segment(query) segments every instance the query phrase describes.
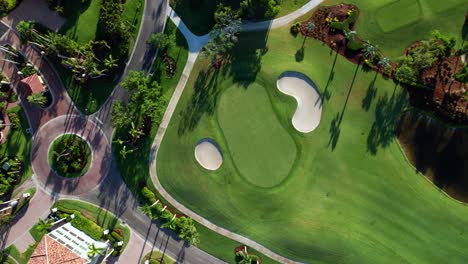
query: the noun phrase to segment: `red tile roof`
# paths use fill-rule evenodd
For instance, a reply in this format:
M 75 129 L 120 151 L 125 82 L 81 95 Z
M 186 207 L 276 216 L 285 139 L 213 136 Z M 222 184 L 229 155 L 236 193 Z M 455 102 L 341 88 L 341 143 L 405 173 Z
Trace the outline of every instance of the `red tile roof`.
M 45 87 L 41 82 L 40 78 L 37 73 L 36 73 L 21 80 L 20 82 L 22 87 L 21 88 L 26 95 L 29 96 L 29 95 L 45 91 Z
M 45 235 L 40 242 L 32 254 L 28 264 L 56 264 L 60 263 L 73 264 L 85 264 L 89 262 L 78 255 L 63 245 L 53 239 L 47 235 Z

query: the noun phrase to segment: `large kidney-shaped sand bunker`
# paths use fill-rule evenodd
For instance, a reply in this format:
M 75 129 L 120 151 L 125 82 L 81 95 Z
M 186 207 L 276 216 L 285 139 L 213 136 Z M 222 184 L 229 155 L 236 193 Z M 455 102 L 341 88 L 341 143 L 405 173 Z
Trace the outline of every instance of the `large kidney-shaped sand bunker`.
M 209 138 L 205 138 L 198 142 L 195 148 L 195 157 L 199 164 L 203 167 L 208 170 L 216 170 L 222 165 L 223 159 L 222 155 L 215 141 Z
M 282 92 L 295 98 L 298 104 L 297 108 L 292 119 L 292 123 L 295 129 L 303 133 L 307 133 L 312 131 L 319 125 L 321 117 L 322 107 L 322 99 L 312 80 L 302 73 L 296 72 L 288 72 L 281 74 L 277 81 L 277 88 Z

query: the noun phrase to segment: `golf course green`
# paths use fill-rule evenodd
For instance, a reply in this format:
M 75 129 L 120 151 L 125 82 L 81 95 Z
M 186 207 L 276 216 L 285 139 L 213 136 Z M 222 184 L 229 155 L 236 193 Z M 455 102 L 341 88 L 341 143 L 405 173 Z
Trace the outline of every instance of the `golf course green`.
M 202 216 L 216 224 L 252 239 L 281 255 L 299 261 L 309 263 L 464 263 L 468 258 L 468 206 L 449 198 L 409 164 L 394 135 L 394 124 L 409 102 L 404 88 L 339 56 L 319 41 L 290 35 L 288 26 L 266 32 L 242 33 L 228 63 L 219 70 L 208 69 L 209 61 L 198 59 L 166 132 L 157 156 L 157 174 L 163 186 L 174 198 Z M 461 8 L 463 0 L 445 1 L 445 10 L 413 14 L 418 17 L 395 22 L 399 18 L 387 16 L 386 23 L 399 23 L 380 28 L 383 21 L 376 22 L 376 11 L 396 1 L 365 1 L 354 1 L 361 11 L 356 30 L 366 39 L 379 45 L 383 52 L 393 58 L 399 56 L 407 45 L 430 35 L 431 30 L 438 29 L 445 34 L 461 38 L 465 9 Z M 307 75 L 316 85 L 322 97 L 323 104 L 320 123 L 313 133 L 301 133 L 294 128 L 291 121 L 297 106 L 296 99 L 277 90 L 276 79 L 285 71 L 296 71 Z M 211 138 L 217 143 L 223 156 L 223 164 L 217 171 L 208 171 L 199 166 L 193 154 L 194 147 L 201 138 Z M 412 14 L 404 12 L 405 4 L 393 6 L 395 16 Z M 436 0 L 414 0 L 426 8 Z M 296 62 L 295 55 L 303 48 L 304 59 Z M 340 1 L 326 1 L 326 4 L 334 4 Z

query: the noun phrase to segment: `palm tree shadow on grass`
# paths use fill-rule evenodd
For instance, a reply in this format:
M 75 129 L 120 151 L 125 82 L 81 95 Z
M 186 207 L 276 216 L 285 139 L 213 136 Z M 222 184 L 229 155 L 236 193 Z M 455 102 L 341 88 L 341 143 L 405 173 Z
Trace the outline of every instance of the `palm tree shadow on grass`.
M 332 151 L 336 148 L 341 131 L 341 124 L 343 120 L 345 111 L 352 91 L 360 64 L 359 62 L 356 66 L 355 72 L 349 88 L 347 96 L 341 112 L 336 113 L 335 117 L 332 120 L 330 126 L 329 132 L 330 136 L 329 141 L 327 146 L 331 147 Z
M 367 142 L 367 150 L 373 155 L 377 154 L 379 148 L 385 148 L 392 142 L 395 137 L 395 124 L 405 106 L 408 104 L 406 89 L 400 89 L 398 93 L 397 92 L 398 83 L 395 87 L 391 97 L 386 93 L 378 99 L 375 110 L 375 120 L 368 135 Z
M 220 94 L 220 88 L 218 83 L 218 79 L 221 72 L 217 70 L 209 69 L 211 70 L 201 71 L 198 76 L 193 87 L 194 91 L 189 102 L 188 102 L 186 106 L 180 113 L 181 118 L 180 119 L 178 133 L 182 135 L 189 130 L 193 130 L 197 125 L 204 113 L 213 114 Z
M 368 88 L 366 92 L 366 96 L 363 98 L 361 106 L 367 112 L 372 104 L 373 101 L 377 95 L 377 89 L 375 86 L 376 81 L 378 73 L 376 71 L 376 73 L 373 80 L 369 83 Z

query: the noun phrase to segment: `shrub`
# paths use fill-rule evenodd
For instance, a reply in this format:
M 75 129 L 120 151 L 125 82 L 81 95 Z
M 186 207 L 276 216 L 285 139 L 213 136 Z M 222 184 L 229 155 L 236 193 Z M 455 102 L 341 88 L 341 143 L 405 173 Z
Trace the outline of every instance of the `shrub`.
M 123 237 L 116 232 L 114 230 L 111 234 L 111 235 L 115 240 L 116 241 L 123 241 Z
M 336 22 L 338 21 L 331 22 L 330 26 L 335 29 L 338 29 L 344 31 L 342 32 L 347 31 L 349 30 L 351 25 L 354 24 L 357 18 L 357 11 L 353 11 L 345 20 L 341 22 Z
M 76 211 L 74 213 L 75 217 L 71 222 L 72 225 L 76 228 L 87 234 L 89 236 L 95 240 L 99 240 L 102 238 L 103 234 L 103 230 L 100 226 L 83 216 L 80 212 Z
M 465 64 L 463 67 L 459 72 L 454 75 L 454 78 L 458 81 L 464 83 L 468 82 L 468 64 Z
M 142 192 L 141 192 L 144 197 L 151 203 L 149 204 L 152 204 L 156 202 L 156 198 L 154 193 L 147 187 L 145 186 L 142 190 Z
M 7 184 L 0 184 L 0 195 L 1 195 L 5 194 L 9 192 L 11 186 Z
M 347 43 L 347 48 L 351 50 L 356 51 L 360 50 L 364 48 L 364 43 L 362 41 L 356 40 L 354 36 L 350 37 Z

